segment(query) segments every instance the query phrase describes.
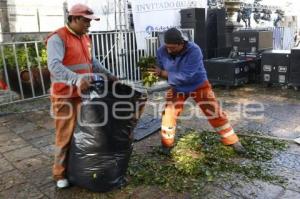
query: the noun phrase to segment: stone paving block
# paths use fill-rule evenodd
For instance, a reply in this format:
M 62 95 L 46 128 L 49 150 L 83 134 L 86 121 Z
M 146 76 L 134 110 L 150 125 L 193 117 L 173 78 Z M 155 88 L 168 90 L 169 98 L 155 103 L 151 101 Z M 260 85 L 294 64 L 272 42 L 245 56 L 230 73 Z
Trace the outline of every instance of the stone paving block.
M 4 158 L 0 158 L 0 174 L 5 172 L 13 170 L 14 168 L 9 161 L 8 161 Z
M 282 104 L 284 105 L 278 106 L 273 106 L 272 108 L 272 112 L 271 114 L 272 118 L 283 121 L 292 121 L 294 120 L 292 112 L 293 112 L 293 109 L 288 109 L 286 105 Z
M 12 132 L 8 132 L 6 133 L 1 133 L 0 136 L 0 144 L 7 141 L 12 139 L 19 138 L 19 136 Z
M 26 140 L 29 140 L 37 138 L 51 134 L 52 134 L 49 130 L 42 128 L 36 128 L 38 129 L 31 130 L 24 132 L 21 134 L 19 135 Z
M 13 123 L 17 123 L 15 122 L 24 120 L 23 116 L 19 114 L 12 114 L 2 117 L 0 117 L 0 123 L 5 126 L 9 125 Z
M 33 184 L 38 187 L 40 187 L 50 183 L 53 182 L 52 173 L 52 166 L 48 165 L 50 166 L 46 166 L 24 174 L 27 178 L 27 181 Z
M 256 180 L 251 182 L 246 182 L 241 180 L 237 180 L 235 179 L 230 181 L 224 182 L 216 182 L 216 185 L 217 184 L 226 190 L 238 196 L 240 196 L 244 198 L 250 198 L 263 199 L 267 198 L 270 199 L 277 199 L 279 195 L 283 192 L 283 188 L 280 186 L 261 181 Z
M 43 193 L 33 186 L 29 184 L 25 183 L 13 187 L 0 193 L 0 198 L 2 197 L 6 199 L 40 199 L 45 198 L 45 195 Z
M 32 147 L 32 146 L 29 146 L 21 148 L 8 152 L 7 152 L 3 154 L 6 159 L 14 163 L 18 162 L 27 158 L 29 158 L 35 156 L 42 153 L 41 152 L 37 149 Z
M 89 199 L 107 199 L 111 198 L 120 199 L 127 199 L 129 198 L 134 199 L 138 199 L 133 197 L 132 198 L 131 189 L 129 192 L 123 189 L 124 190 L 114 190 L 107 193 L 98 193 L 89 191 L 89 190 L 78 187 L 71 187 L 67 189 L 57 189 L 54 182 L 51 182 L 39 188 L 48 198 L 53 199 L 71 199 L 69 198 L 76 199 L 82 199 L 80 198 Z M 153 195 L 156 193 L 152 193 Z M 183 199 L 185 198 L 181 198 L 179 199 Z M 139 198 L 142 199 L 144 198 Z M 171 198 L 174 199 L 176 198 Z
M 285 173 L 281 172 L 283 173 L 279 173 L 277 174 L 283 176 L 288 179 L 288 183 L 286 187 L 288 189 L 300 192 L 300 172 L 298 175 L 294 175 L 296 174 L 294 173 L 287 172 Z
M 7 124 L 8 119 L 6 117 L 2 116 L 1 118 L 0 116 L 0 127 L 5 126 L 6 122 Z M 1 131 L 0 130 L 0 132 L 1 132 Z
M 8 189 L 16 185 L 18 185 L 26 182 L 26 180 L 25 176 L 20 173 L 19 171 L 15 170 L 12 171 L 3 173 L 4 174 L 0 174 L 0 192 L 4 190 Z
M 54 133 L 50 133 L 50 134 L 44 136 L 29 140 L 28 142 L 32 144 L 34 146 L 38 148 L 41 148 L 51 144 L 54 144 L 55 136 L 55 134 Z
M 4 126 L 1 126 L 0 124 L 0 137 L 1 135 L 2 134 L 11 133 L 10 129 L 8 127 Z M 1 140 L 1 139 L 0 138 L 0 140 Z
M 54 182 L 52 182 L 38 188 L 41 190 L 43 190 L 43 192 L 48 198 L 53 199 L 97 199 L 95 198 L 103 199 L 116 198 L 114 197 L 109 197 L 110 193 L 104 194 L 106 193 L 98 193 L 89 191 L 89 190 L 78 187 L 73 186 L 67 189 L 57 189 Z M 122 197 L 118 198 L 115 199 L 122 199 Z
M 104 198 L 106 197 L 103 197 L 103 194 L 96 193 L 92 193 L 89 191 L 85 189 L 79 187 L 75 187 L 75 186 L 68 189 L 58 190 L 56 188 L 55 194 L 55 198 L 59 198 L 66 199 L 70 198 L 74 199 L 87 198 Z
M 286 192 L 281 196 L 280 195 L 280 199 L 299 199 L 300 197 L 300 193 L 299 192 L 287 190 L 288 191 L 284 191 Z
M 178 125 L 180 125 L 186 128 L 190 128 L 199 130 L 200 131 L 206 130 L 213 131 L 213 129 L 209 124 L 206 119 L 194 119 L 190 120 L 180 120 L 178 121 Z
M 299 122 L 296 122 L 295 119 L 294 117 L 294 119 L 285 121 L 277 122 L 277 126 L 280 128 L 287 129 L 285 130 L 291 131 L 295 131 L 300 130 L 300 129 L 297 129 L 298 125 L 299 127 Z
M 300 155 L 300 144 L 294 144 L 290 143 L 288 148 L 287 151 L 288 153 L 292 153 Z M 300 135 L 299 136 L 300 138 Z
M 13 165 L 23 173 L 29 173 L 43 167 L 47 166 L 51 167 L 52 161 L 52 159 L 45 155 L 37 155 L 37 156 L 25 159 L 18 162 L 14 162 Z
M 40 148 L 41 151 L 48 156 L 52 157 L 54 154 L 54 145 L 52 144 L 50 145 L 48 145 L 44 147 Z
M 199 198 L 204 199 L 241 199 L 244 197 L 236 195 L 218 187 L 213 186 L 209 185 L 207 187 L 206 185 L 202 191 L 201 189 L 201 192 L 199 196 Z
M 14 150 L 20 148 L 28 146 L 29 144 L 21 138 L 19 137 L 17 138 L 16 138 L 9 140 L 5 142 L 0 142 L 0 153 L 2 153 Z
M 297 137 L 297 133 L 293 132 L 295 131 L 291 131 L 281 128 L 275 128 L 275 129 L 268 133 L 268 135 L 278 137 L 280 138 L 284 138 L 293 139 Z
M 274 165 L 270 168 L 272 172 L 274 175 L 281 176 L 286 180 L 286 183 L 285 188 L 291 190 L 295 191 L 299 191 L 300 189 L 300 172 L 294 172 L 294 171 L 287 168 L 283 167 L 279 165 Z
M 43 120 L 36 123 L 38 125 L 48 130 L 54 130 L 55 128 L 54 120 L 51 118 L 47 118 L 49 119 L 43 119 Z
M 34 123 L 35 122 L 41 120 L 47 113 L 44 111 L 35 111 L 30 114 L 26 115 L 26 119 Z
M 298 154 L 286 153 L 281 153 L 277 156 L 272 159 L 273 164 L 281 166 L 287 168 L 291 171 L 296 172 L 300 172 L 300 156 Z
M 33 123 L 29 122 L 25 120 L 21 120 L 23 121 L 17 121 L 14 123 L 9 124 L 9 128 L 14 132 L 17 134 L 22 134 L 22 133 L 31 131 L 31 132 L 37 129 L 37 125 Z
M 50 199 L 58 198 L 56 196 L 57 187 L 56 189 L 55 183 L 54 180 L 53 182 L 46 184 L 40 187 L 39 186 L 39 190 L 41 190 L 45 196 L 49 198 Z
M 157 187 L 153 186 L 149 186 L 145 187 L 146 186 L 140 186 L 135 189 L 130 196 L 130 198 L 137 199 L 187 199 L 191 198 L 188 196 L 190 195 L 177 193 L 176 195 L 168 193 Z

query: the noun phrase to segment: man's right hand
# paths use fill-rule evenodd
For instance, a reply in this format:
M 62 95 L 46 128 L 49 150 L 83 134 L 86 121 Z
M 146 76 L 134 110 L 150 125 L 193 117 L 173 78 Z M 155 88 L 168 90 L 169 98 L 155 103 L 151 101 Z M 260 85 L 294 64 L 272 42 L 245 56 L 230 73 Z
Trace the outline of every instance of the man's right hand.
M 80 90 L 82 92 L 86 91 L 87 90 L 88 90 L 91 85 L 89 81 L 89 80 L 82 78 L 79 80 L 79 82 L 77 86 Z
M 160 74 L 162 70 L 158 67 L 154 65 L 150 66 L 152 67 L 147 68 L 147 72 L 152 73 L 158 76 L 160 76 Z

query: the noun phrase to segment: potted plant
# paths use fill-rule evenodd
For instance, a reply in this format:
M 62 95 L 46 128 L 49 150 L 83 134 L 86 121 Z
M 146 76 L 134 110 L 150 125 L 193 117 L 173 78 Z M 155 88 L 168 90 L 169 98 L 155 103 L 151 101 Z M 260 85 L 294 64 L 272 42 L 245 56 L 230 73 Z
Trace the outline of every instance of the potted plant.
M 29 97 L 33 96 L 32 87 L 34 88 L 35 96 L 43 94 L 42 83 L 42 79 L 46 90 L 50 88 L 50 74 L 47 68 L 47 57 L 46 48 L 44 44 L 38 43 L 39 56 L 37 56 L 35 43 L 26 43 L 27 47 L 23 44 L 16 44 L 14 52 L 13 45 L 9 44 L 3 45 L 3 50 L 4 58 L 6 66 L 7 78 L 4 69 L 4 64 L 2 56 L 1 58 L 0 65 L 0 69 L 2 78 L 0 80 L 3 84 L 3 82 L 7 84 L 6 80 L 9 80 L 10 89 L 20 94 L 21 92 L 19 81 L 19 77 L 21 82 L 23 93 L 25 97 Z M 38 67 L 40 63 L 41 71 Z M 32 78 L 30 78 L 30 73 L 31 75 Z
M 142 57 L 137 63 L 141 71 L 142 78 L 142 82 L 143 86 L 148 87 L 150 87 L 158 81 L 159 79 L 153 72 L 149 71 L 152 67 L 153 68 L 156 63 L 156 61 L 155 57 L 151 56 L 147 56 L 149 57 Z

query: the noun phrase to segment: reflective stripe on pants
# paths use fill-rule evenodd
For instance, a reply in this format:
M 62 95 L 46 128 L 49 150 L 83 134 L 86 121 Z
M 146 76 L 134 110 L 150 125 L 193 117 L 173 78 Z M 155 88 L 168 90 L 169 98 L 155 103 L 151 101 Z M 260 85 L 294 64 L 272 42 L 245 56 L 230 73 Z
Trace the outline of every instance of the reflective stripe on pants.
M 166 105 L 162 115 L 162 119 L 161 140 L 163 146 L 168 147 L 172 147 L 174 144 L 175 138 L 176 121 L 178 117 L 183 110 L 183 106 L 185 101 L 188 97 L 192 97 L 206 116 L 210 124 L 217 132 L 221 137 L 221 142 L 225 145 L 230 145 L 235 143 L 239 140 L 228 120 L 226 114 L 222 111 L 220 106 L 215 97 L 210 84 L 207 80 L 193 92 L 188 94 L 178 93 L 174 93 L 173 89 L 169 89 L 166 95 Z M 164 136 L 167 134 L 166 127 L 173 130 L 167 133 L 173 136 Z

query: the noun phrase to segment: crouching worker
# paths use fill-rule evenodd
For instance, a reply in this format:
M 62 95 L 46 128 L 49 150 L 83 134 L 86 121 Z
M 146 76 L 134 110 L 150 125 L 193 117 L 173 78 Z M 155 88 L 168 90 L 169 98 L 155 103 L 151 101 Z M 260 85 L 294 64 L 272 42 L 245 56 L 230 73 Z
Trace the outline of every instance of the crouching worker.
M 102 73 L 112 80 L 116 80 L 116 77 L 112 76 L 108 71 L 103 68 L 97 60 L 92 58 L 91 41 L 88 35 L 87 35 L 91 20 L 100 20 L 99 18 L 93 15 L 93 11 L 88 7 L 82 4 L 75 4 L 69 11 L 68 22 L 66 26 L 59 29 L 50 34 L 47 39 L 48 67 L 51 74 L 51 97 L 52 109 L 55 122 L 56 133 L 55 138 L 55 158 L 53 168 L 53 176 L 57 183 L 56 184 L 58 188 L 64 188 L 70 186 L 66 175 L 68 153 L 71 140 L 77 121 L 77 112 L 81 103 L 80 93 L 86 91 L 90 86 L 90 78 L 83 78 L 81 75 L 91 73 Z
M 151 70 L 158 76 L 167 79 L 169 84 L 172 88 L 167 91 L 166 100 L 166 105 L 162 115 L 161 138 L 162 148 L 164 153 L 168 153 L 173 146 L 175 141 L 176 121 L 177 118 L 183 110 L 185 100 L 190 97 L 195 101 L 206 116 L 210 124 L 221 137 L 221 142 L 225 145 L 231 146 L 237 153 L 244 153 L 245 149 L 241 144 L 238 137 L 235 133 L 225 114 L 221 109 L 215 97 L 210 84 L 207 78 L 206 71 L 203 64 L 203 56 L 201 50 L 198 45 L 187 40 L 177 28 L 171 28 L 166 31 L 164 35 L 164 42 L 166 43 L 157 50 L 157 65 Z

